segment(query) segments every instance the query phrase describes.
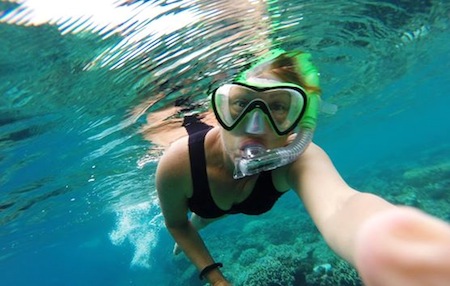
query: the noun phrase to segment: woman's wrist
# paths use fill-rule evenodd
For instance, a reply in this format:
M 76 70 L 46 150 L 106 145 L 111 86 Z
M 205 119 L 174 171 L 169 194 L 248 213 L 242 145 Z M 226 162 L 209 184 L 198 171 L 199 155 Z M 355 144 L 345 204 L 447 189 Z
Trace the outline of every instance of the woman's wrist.
M 199 279 L 202 280 L 208 273 L 217 269 L 223 267 L 223 264 L 219 262 L 217 263 L 213 263 L 207 266 L 202 269 L 199 275 Z

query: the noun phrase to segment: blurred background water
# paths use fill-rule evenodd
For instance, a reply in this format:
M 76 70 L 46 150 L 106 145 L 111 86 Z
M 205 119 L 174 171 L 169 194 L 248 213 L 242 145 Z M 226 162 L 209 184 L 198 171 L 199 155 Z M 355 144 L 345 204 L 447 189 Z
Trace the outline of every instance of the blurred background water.
M 171 257 L 172 240 L 164 229 L 154 192 L 154 170 L 163 148 L 160 141 L 173 139 L 171 129 L 184 114 L 208 109 L 207 92 L 230 78 L 267 50 L 274 47 L 309 51 L 320 71 L 324 101 L 339 108 L 335 114 L 322 113 L 314 140 L 326 149 L 342 174 L 352 186 L 379 194 L 397 203 L 416 205 L 448 221 L 450 166 L 450 115 L 448 111 L 450 85 L 449 2 L 444 0 L 325 1 L 229 0 L 200 1 L 80 0 L 2 0 L 0 4 L 0 271 L 3 285 L 198 285 L 195 272 L 185 259 Z M 238 239 L 243 244 L 236 251 L 241 253 L 246 249 L 238 224 L 259 229 L 286 220 L 290 222 L 305 220 L 307 224 L 286 226 L 285 245 L 312 245 L 316 264 L 324 263 L 331 255 L 320 240 L 289 242 L 288 238 L 301 237 L 304 231 L 315 231 L 299 203 L 291 204 L 293 196 L 287 195 L 269 214 L 256 218 L 237 216 L 206 231 L 205 240 L 212 245 L 212 252 L 228 264 L 228 273 L 238 285 L 251 285 L 249 270 L 239 269 L 237 265 L 245 261 L 226 254 Z M 261 233 L 262 239 L 256 248 L 271 245 Z

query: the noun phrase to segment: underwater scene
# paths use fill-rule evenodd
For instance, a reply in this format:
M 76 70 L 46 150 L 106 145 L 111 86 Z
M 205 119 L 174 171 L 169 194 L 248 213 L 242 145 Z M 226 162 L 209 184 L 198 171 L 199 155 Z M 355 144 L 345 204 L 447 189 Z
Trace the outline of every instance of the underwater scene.
M 253 63 L 255 57 L 274 48 L 309 52 L 320 73 L 323 103 L 313 141 L 326 151 L 346 182 L 355 189 L 376 194 L 395 204 L 413 206 L 450 222 L 450 42 L 450 2 L 446 0 L 386 0 L 380 1 L 268 0 L 1 0 L 0 5 L 0 285 L 207 285 L 184 254 L 173 256 L 174 241 L 165 227 L 155 188 L 155 172 L 159 159 L 169 145 L 179 137 L 183 116 L 194 114 L 210 114 L 209 93 Z M 328 247 L 295 193 L 289 192 L 268 212 L 258 216 L 232 215 L 209 226 L 200 232 L 213 257 L 224 264 L 222 271 L 233 286 L 363 285 L 355 269 L 339 257 Z

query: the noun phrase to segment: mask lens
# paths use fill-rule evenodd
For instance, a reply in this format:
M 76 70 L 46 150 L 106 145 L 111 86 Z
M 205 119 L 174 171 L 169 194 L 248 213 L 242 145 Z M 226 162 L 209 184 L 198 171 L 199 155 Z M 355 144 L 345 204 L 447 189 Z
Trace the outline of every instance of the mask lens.
M 280 131 L 288 130 L 292 125 L 296 123 L 299 118 L 303 109 L 304 104 L 304 100 L 302 95 L 297 91 L 292 89 L 282 88 L 275 89 L 271 89 L 263 92 L 265 97 L 265 101 L 267 105 L 270 112 L 270 115 L 274 123 Z
M 216 113 L 218 120 L 225 129 L 230 130 L 236 127 L 242 119 L 253 110 L 257 108 L 261 109 L 267 116 L 275 131 L 280 135 L 290 132 L 296 125 L 303 114 L 304 110 L 306 95 L 300 88 L 285 86 L 257 88 L 240 84 L 227 84 L 218 88 L 213 95 L 212 99 L 214 112 Z

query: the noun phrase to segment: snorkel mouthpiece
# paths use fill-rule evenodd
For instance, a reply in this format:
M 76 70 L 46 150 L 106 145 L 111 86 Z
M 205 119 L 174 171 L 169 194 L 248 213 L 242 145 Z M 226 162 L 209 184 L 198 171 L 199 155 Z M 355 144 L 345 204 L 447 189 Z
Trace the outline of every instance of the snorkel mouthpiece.
M 306 129 L 300 131 L 292 143 L 285 147 L 278 148 L 271 150 L 265 150 L 265 148 L 261 146 L 250 146 L 245 148 L 243 157 L 235 160 L 234 179 L 239 179 L 248 176 L 254 175 L 264 171 L 269 171 L 288 164 L 296 160 L 301 155 L 312 140 L 313 134 L 313 129 Z
M 264 154 L 267 150 L 261 145 L 252 145 L 247 147 L 243 149 L 244 158 L 245 158 L 249 159 L 257 157 L 258 155 L 260 156 Z

